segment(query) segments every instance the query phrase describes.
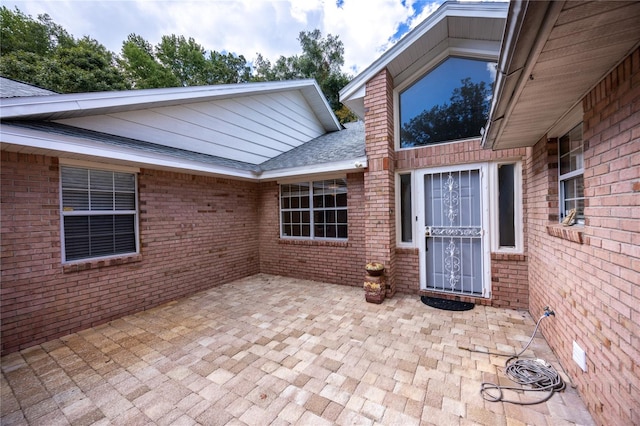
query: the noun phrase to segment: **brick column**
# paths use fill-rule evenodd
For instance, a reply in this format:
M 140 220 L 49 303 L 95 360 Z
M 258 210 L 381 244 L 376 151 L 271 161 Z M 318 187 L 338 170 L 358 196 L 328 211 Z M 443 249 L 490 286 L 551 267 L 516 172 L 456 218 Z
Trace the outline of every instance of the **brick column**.
M 364 101 L 365 111 L 365 129 L 366 151 L 368 159 L 368 168 L 364 177 L 365 203 L 366 212 L 365 219 L 365 253 L 367 262 L 377 261 L 384 263 L 387 285 L 387 297 L 395 295 L 396 286 L 395 277 L 395 252 L 396 240 L 395 217 L 395 181 L 394 172 L 395 156 L 394 133 L 393 94 L 393 82 L 391 76 L 385 68 L 367 83 L 366 94 Z

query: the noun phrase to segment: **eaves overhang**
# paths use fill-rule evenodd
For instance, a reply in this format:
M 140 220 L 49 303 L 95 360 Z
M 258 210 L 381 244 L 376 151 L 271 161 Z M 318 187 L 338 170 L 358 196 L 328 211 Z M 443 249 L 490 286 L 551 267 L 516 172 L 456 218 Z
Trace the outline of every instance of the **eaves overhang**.
M 340 100 L 360 118 L 364 117 L 364 98 L 366 94 L 366 83 L 386 68 L 393 78 L 395 86 L 402 85 L 405 80 L 420 72 L 424 72 L 426 67 L 435 65 L 448 56 L 462 56 L 490 60 L 497 60 L 503 28 L 508 6 L 506 2 L 458 2 L 451 1 L 443 3 L 438 9 L 412 30 L 356 77 L 340 91 Z
M 312 166 L 305 166 L 282 169 L 263 171 L 259 173 L 259 180 L 266 181 L 280 180 L 294 177 L 315 176 L 350 173 L 363 173 L 368 166 L 367 156 L 320 164 L 316 164 Z
M 593 2 L 514 0 L 510 4 L 501 50 L 489 119 L 482 140 L 482 146 L 493 150 L 532 146 L 553 128 L 579 104 L 589 91 L 626 57 L 638 47 L 640 42 L 640 2 L 615 1 Z
M 328 149 L 332 161 L 315 160 L 307 155 L 300 158 L 299 165 L 290 166 L 296 162 L 282 162 L 280 167 L 257 165 L 151 143 L 86 130 L 49 122 L 0 122 L 0 150 L 25 154 L 34 154 L 95 163 L 153 169 L 258 182 L 290 178 L 362 172 L 367 168 L 367 158 L 364 154 L 364 134 L 362 129 L 362 140 L 358 144 L 359 131 L 345 130 L 328 134 L 309 142 L 308 146 L 313 145 L 311 153 L 316 153 L 318 158 L 326 158 Z M 340 149 L 340 140 L 345 138 L 345 150 Z M 306 145 L 299 148 L 300 152 L 310 151 Z M 341 153 L 340 159 L 334 159 Z
M 37 130 L 17 128 L 0 122 L 0 150 L 28 154 L 42 155 L 116 165 L 132 166 L 202 175 L 225 177 L 230 177 L 241 180 L 255 180 L 260 170 L 249 165 L 242 167 L 233 167 L 210 161 L 203 161 L 196 158 L 180 157 L 164 152 L 156 152 L 138 149 L 132 146 L 108 146 L 100 142 L 76 137 L 46 133 Z

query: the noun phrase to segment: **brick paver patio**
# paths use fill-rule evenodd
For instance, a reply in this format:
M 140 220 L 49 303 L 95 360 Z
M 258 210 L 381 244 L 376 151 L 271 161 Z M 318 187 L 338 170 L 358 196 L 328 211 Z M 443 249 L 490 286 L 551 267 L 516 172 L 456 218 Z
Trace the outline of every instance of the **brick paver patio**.
M 458 346 L 517 352 L 527 343 L 534 328 L 534 320 L 525 312 L 476 306 L 472 311 L 456 312 L 438 310 L 422 304 L 417 296 L 398 295 L 380 305 L 366 304 L 362 289 L 266 275 L 257 275 L 205 291 L 191 297 L 15 353 L 2 358 L 1 424 L 70 425 L 222 424 L 239 425 L 352 425 L 429 425 L 545 425 L 594 424 L 576 391 L 569 386 L 545 403 L 529 406 L 484 401 L 479 392 L 481 381 L 513 385 L 504 375 L 505 358 L 466 351 Z M 540 357 L 560 368 L 544 339 L 539 334 L 525 355 Z

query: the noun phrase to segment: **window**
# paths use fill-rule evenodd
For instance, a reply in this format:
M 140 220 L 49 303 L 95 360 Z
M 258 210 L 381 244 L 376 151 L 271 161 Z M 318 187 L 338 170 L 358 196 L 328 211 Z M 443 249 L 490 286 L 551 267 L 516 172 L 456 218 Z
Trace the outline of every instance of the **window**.
M 515 247 L 515 197 L 514 172 L 515 164 L 498 164 L 498 210 L 499 232 L 499 247 Z
M 494 212 L 491 216 L 493 230 L 492 235 L 492 251 L 497 252 L 514 252 L 519 253 L 523 251 L 522 218 L 521 163 L 517 162 L 506 162 L 504 163 L 495 163 L 491 169 L 492 201 L 492 208 Z
M 103 170 L 66 166 L 61 166 L 61 206 L 63 245 L 63 262 L 85 259 L 90 259 L 137 252 L 137 242 L 136 173 Z
M 280 188 L 281 237 L 294 237 L 316 239 L 346 239 L 348 235 L 347 198 L 347 188 L 346 179 L 333 179 L 329 180 L 288 184 L 282 184 Z
M 560 210 L 560 219 L 562 220 L 572 209 L 576 210 L 576 218 L 578 222 L 584 223 L 584 195 L 583 172 L 584 168 L 583 159 L 582 123 L 580 124 L 559 139 L 559 190 L 560 198 L 559 202 Z
M 451 57 L 399 94 L 400 136 L 400 148 L 409 148 L 480 136 L 481 130 L 486 123 L 489 111 L 493 83 L 495 79 L 496 63 L 479 60 Z
M 401 243 L 409 243 L 413 242 L 412 235 L 413 216 L 412 211 L 412 193 L 411 195 L 412 187 L 411 182 L 412 178 L 411 174 L 402 174 L 399 176 L 400 184 L 400 215 Z

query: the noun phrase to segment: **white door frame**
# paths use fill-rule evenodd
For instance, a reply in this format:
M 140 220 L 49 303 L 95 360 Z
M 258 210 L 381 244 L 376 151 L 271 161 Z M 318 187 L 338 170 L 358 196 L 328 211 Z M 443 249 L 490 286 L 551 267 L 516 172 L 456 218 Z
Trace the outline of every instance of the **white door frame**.
M 491 298 L 491 278 L 490 267 L 491 263 L 490 254 L 490 240 L 489 225 L 490 221 L 489 212 L 489 176 L 488 171 L 489 167 L 488 163 L 474 163 L 415 170 L 414 175 L 416 186 L 416 190 L 414 194 L 414 198 L 417 209 L 417 216 L 416 237 L 418 241 L 420 276 L 420 290 L 427 290 L 426 249 L 425 226 L 425 196 L 424 179 L 425 175 L 436 173 L 446 173 L 452 171 L 460 171 L 479 170 L 480 175 L 481 197 L 482 249 L 482 272 L 483 288 L 482 297 L 487 298 Z M 430 288 L 429 291 L 435 291 Z

